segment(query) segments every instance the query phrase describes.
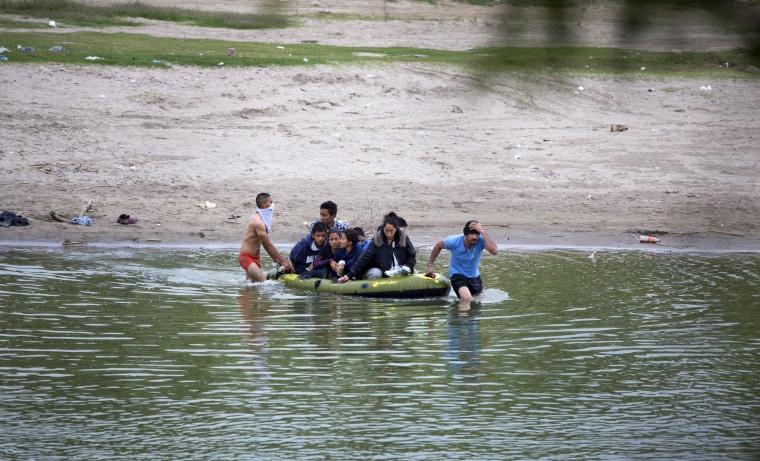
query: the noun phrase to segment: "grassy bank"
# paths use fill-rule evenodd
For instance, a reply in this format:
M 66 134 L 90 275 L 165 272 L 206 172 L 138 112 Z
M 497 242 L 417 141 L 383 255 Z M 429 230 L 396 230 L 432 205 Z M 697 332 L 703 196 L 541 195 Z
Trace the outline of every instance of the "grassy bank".
M 138 18 L 186 24 L 199 27 L 215 27 L 233 29 L 288 28 L 293 20 L 284 16 L 215 12 L 151 6 L 136 2 L 101 6 L 87 5 L 67 0 L 0 0 L 0 46 L 8 49 L 3 55 L 3 63 L 21 63 L 102 64 L 122 66 L 165 66 L 178 65 L 208 67 L 221 65 L 238 67 L 275 65 L 284 66 L 299 66 L 321 64 L 335 65 L 386 62 L 416 62 L 459 66 L 485 72 L 519 71 L 523 72 L 624 73 L 644 73 L 658 75 L 704 75 L 712 77 L 731 77 L 757 75 L 746 71 L 760 67 L 756 57 L 741 49 L 716 52 L 651 52 L 601 48 L 524 48 L 508 47 L 455 51 L 413 48 L 346 47 L 323 45 L 316 42 L 289 44 L 240 42 L 204 39 L 159 38 L 148 35 L 105 33 L 112 26 L 139 26 Z M 66 26 L 52 33 L 47 24 L 49 17 Z M 105 32 L 77 32 L 73 26 L 94 27 Z M 228 48 L 235 48 L 234 56 L 228 55 Z M 19 51 L 16 46 L 22 46 L 26 51 Z
M 55 18 L 57 22 L 64 23 L 70 26 L 91 27 L 124 26 L 136 26 L 140 24 L 131 18 L 137 18 L 180 23 L 202 27 L 214 27 L 234 29 L 259 29 L 288 27 L 290 19 L 280 15 L 213 12 L 170 7 L 158 7 L 135 2 L 101 6 L 84 4 L 66 0 L 0 0 L 0 14 L 8 14 L 40 19 Z
M 465 51 L 457 51 L 410 48 L 346 47 L 323 45 L 314 42 L 291 44 L 259 43 L 198 39 L 160 38 L 145 35 L 86 32 L 55 34 L 43 32 L 0 32 L 0 47 L 7 48 L 5 63 L 21 63 L 102 64 L 122 66 L 165 66 L 178 65 L 208 67 L 221 65 L 240 67 L 277 65 L 282 66 L 298 66 L 322 64 L 332 65 L 389 62 L 411 62 L 460 66 L 488 72 L 518 71 L 522 72 L 629 73 L 700 75 L 732 77 L 750 75 L 745 70 L 755 64 L 743 50 L 699 53 L 687 52 L 643 52 L 604 48 L 487 48 Z M 228 48 L 235 48 L 234 56 L 228 56 Z M 28 49 L 24 52 L 17 49 L 19 45 Z

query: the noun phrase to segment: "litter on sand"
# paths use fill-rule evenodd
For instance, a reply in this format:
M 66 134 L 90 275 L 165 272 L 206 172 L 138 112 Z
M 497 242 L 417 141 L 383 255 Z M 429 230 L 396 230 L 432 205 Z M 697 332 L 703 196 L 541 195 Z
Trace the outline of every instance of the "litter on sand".
M 21 226 L 25 226 L 29 224 L 29 220 L 26 218 L 13 212 L 7 211 L 3 211 L 0 215 L 0 227 Z
M 73 218 L 69 221 L 72 224 L 88 226 L 90 226 L 93 224 L 93 220 L 90 217 L 86 216 L 81 216 Z
M 137 218 L 134 217 L 127 214 L 122 214 L 117 218 L 117 222 L 121 224 L 133 224 L 137 222 Z

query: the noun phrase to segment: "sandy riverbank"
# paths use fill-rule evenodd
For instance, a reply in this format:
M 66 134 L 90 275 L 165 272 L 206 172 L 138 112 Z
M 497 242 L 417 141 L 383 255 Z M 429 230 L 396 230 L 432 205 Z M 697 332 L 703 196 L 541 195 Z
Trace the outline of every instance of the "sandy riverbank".
M 339 218 L 372 229 L 386 212 L 394 210 L 410 222 L 410 234 L 421 247 L 460 229 L 467 219 L 477 218 L 502 246 L 642 248 L 630 234 L 658 233 L 665 249 L 753 251 L 760 249 L 760 170 L 756 136 L 760 97 L 757 80 L 662 79 L 646 76 L 599 76 L 507 75 L 485 88 L 476 77 L 458 69 L 404 64 L 365 67 L 229 68 L 129 69 L 97 66 L 3 65 L 0 79 L 6 92 L 1 110 L 3 143 L 0 149 L 0 207 L 29 217 L 30 226 L 0 228 L 0 244 L 62 244 L 65 240 L 95 244 L 235 246 L 253 209 L 256 192 L 269 191 L 277 202 L 273 239 L 284 246 L 297 240 L 306 229 L 302 222 L 317 219 L 319 203 L 330 198 L 339 204 Z M 413 47 L 424 41 L 453 42 L 487 36 L 488 24 L 441 22 L 444 26 L 423 25 L 415 37 L 415 20 L 384 22 L 387 37 L 406 37 Z M 361 44 L 361 21 L 343 21 L 329 25 L 340 29 L 340 45 Z M 91 199 L 91 227 L 53 221 L 50 211 L 73 218 Z M 139 218 L 134 226 L 115 223 L 122 212 Z M 610 132 L 611 124 L 624 124 L 628 131 Z M 220 35 L 219 31 L 192 30 L 194 34 Z M 201 208 L 208 200 L 215 208 Z

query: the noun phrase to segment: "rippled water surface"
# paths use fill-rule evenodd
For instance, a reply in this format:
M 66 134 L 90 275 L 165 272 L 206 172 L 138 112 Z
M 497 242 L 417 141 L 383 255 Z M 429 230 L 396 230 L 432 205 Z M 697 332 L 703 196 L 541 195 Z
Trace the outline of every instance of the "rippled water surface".
M 418 301 L 372 301 L 298 292 L 274 282 L 247 286 L 233 250 L 168 250 L 88 248 L 0 250 L 0 459 L 106 459 L 429 460 L 760 459 L 760 255 L 706 255 L 635 252 L 598 252 L 592 260 L 585 251 L 505 252 L 482 260 L 486 299 L 462 311 L 453 297 Z

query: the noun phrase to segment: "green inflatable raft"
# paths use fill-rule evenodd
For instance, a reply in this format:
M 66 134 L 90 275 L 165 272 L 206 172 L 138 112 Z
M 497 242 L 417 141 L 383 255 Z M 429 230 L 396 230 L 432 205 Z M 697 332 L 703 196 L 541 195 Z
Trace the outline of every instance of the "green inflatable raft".
M 305 279 L 296 274 L 278 273 L 269 273 L 267 277 L 281 282 L 290 287 L 321 293 L 376 298 L 396 298 L 403 299 L 441 297 L 448 295 L 451 288 L 450 279 L 437 273 L 434 278 L 423 274 L 413 274 L 405 276 L 351 281 L 342 283 L 335 282 L 329 279 L 312 278 Z

